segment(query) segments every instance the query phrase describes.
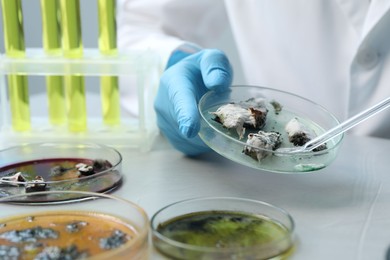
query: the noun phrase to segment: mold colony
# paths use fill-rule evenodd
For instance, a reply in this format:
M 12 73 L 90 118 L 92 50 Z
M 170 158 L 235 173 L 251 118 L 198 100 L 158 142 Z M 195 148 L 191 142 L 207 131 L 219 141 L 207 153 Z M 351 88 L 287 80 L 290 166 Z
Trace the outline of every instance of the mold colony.
M 52 212 L 42 212 L 31 215 L 24 215 L 0 219 L 0 259 L 32 259 L 36 260 L 41 259 L 80 259 L 110 252 L 113 250 L 122 250 L 123 257 L 132 255 L 126 245 L 131 245 L 133 240 L 138 234 L 131 224 L 122 219 L 100 213 L 92 212 L 50 211 Z
M 279 115 L 284 112 L 283 107 L 280 103 L 274 100 L 269 102 L 263 98 L 251 98 L 247 100 L 235 103 L 233 102 L 219 106 L 215 112 L 210 112 L 210 114 L 216 116 L 212 119 L 220 124 L 229 131 L 234 129 L 237 134 L 239 140 L 246 139 L 246 145 L 243 149 L 243 153 L 260 162 L 261 160 L 269 155 L 278 148 L 282 146 L 289 146 L 288 142 L 295 146 L 301 146 L 316 136 L 315 131 L 307 125 L 302 122 L 297 116 L 289 115 L 291 119 L 285 124 L 278 119 Z M 274 130 L 269 129 L 265 130 L 267 120 L 274 120 Z M 318 151 L 326 149 L 326 144 L 324 144 L 313 151 Z M 283 139 L 282 131 L 288 137 Z M 270 108 L 274 110 L 270 116 Z M 245 136 L 245 134 L 249 129 L 249 133 Z

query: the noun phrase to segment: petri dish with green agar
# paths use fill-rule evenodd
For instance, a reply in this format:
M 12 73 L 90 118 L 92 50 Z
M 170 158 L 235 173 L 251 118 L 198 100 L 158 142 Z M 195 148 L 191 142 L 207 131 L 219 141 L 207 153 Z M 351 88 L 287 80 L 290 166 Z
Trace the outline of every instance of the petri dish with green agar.
M 79 191 L 105 193 L 113 190 L 119 187 L 122 182 L 122 175 L 121 171 L 122 161 L 122 155 L 115 149 L 104 145 L 89 143 L 72 143 L 49 142 L 45 143 L 29 143 L 8 148 L 0 151 L 0 198 L 16 195 L 27 194 L 34 192 L 51 191 Z M 63 197 L 55 196 L 47 196 L 41 197 L 25 196 L 25 203 L 44 202 L 54 202 L 64 200 L 76 200 L 81 198 L 75 197 L 71 194 L 63 194 Z
M 241 198 L 225 197 L 205 197 L 180 201 L 167 206 L 156 212 L 151 219 L 152 241 L 158 253 L 173 259 L 284 259 L 292 254 L 294 246 L 294 221 L 288 212 L 273 205 L 260 201 Z

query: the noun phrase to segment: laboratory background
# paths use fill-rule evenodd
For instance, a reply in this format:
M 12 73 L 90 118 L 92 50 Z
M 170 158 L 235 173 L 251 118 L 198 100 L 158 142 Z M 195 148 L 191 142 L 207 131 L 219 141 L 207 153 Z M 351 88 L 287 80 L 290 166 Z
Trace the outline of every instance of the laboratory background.
M 183 199 L 190 199 L 201 196 L 217 196 L 256 199 L 276 205 L 290 213 L 294 221 L 294 238 L 296 243 L 291 259 L 295 260 L 316 259 L 349 259 L 354 260 L 377 259 L 390 260 L 390 224 L 389 217 L 390 181 L 388 155 L 390 140 L 376 138 L 346 136 L 340 146 L 340 150 L 334 163 L 322 170 L 306 174 L 279 174 L 246 167 L 213 152 L 194 158 L 190 158 L 173 149 L 161 135 L 153 136 L 157 140 L 146 153 L 126 148 L 119 149 L 123 156 L 121 168 L 124 177 L 122 185 L 111 194 L 133 201 L 142 207 L 148 215 L 149 219 L 161 208 Z M 42 32 L 40 0 L 22 0 L 25 42 L 26 48 L 42 48 Z M 80 0 L 81 24 L 83 48 L 98 48 L 98 9 L 95 0 Z M 245 84 L 232 35 L 228 27 L 215 46 L 201 46 L 207 48 L 219 48 L 225 52 L 233 65 L 234 75 L 233 84 Z M 44 77 L 29 77 L 29 91 L 31 97 L 38 96 L 38 100 L 45 100 L 46 85 Z M 98 100 L 100 89 L 98 77 L 86 77 L 86 91 Z M 88 115 L 100 117 L 100 103 L 88 101 Z M 45 102 L 36 102 L 37 98 L 32 98 L 34 106 L 31 106 L 32 113 L 46 111 Z M 2 16 L 0 18 L 0 54 L 4 53 Z M 150 259 L 167 260 L 152 251 Z M 131 143 L 131 139 L 119 140 L 124 143 Z M 108 210 L 115 205 L 106 205 Z M 5 213 L 0 210 L 0 216 Z M 0 135 L 0 149 L 2 144 Z

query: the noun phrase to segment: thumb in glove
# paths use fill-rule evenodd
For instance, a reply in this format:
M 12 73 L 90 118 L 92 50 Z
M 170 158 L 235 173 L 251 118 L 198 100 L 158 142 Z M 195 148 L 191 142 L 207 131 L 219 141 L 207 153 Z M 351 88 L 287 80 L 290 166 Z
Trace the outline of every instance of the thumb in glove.
M 233 76 L 232 69 L 227 57 L 222 51 L 215 49 L 205 49 L 193 54 L 188 54 L 181 52 L 173 53 L 168 63 L 168 67 L 160 79 L 160 84 L 154 105 L 157 115 L 157 123 L 163 134 L 175 148 L 187 155 L 196 155 L 210 150 L 201 140 L 198 135 L 200 127 L 200 117 L 197 105 L 201 97 L 209 90 L 222 91 L 227 90 L 231 84 Z

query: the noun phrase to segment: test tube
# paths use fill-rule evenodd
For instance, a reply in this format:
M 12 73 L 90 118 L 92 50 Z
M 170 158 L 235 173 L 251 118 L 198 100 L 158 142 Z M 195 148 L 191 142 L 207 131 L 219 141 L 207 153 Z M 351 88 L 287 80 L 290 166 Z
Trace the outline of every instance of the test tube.
M 9 57 L 25 57 L 25 49 L 23 23 L 23 16 L 21 0 L 1 0 L 3 19 L 4 43 L 6 55 Z M 8 85 L 10 106 L 12 122 L 12 128 L 16 131 L 27 131 L 31 129 L 28 83 L 27 75 L 13 75 L 8 75 Z
M 117 55 L 116 14 L 116 1 L 112 0 L 98 0 L 98 9 L 99 31 L 99 38 L 98 43 L 101 54 L 106 55 Z M 103 76 L 100 78 L 101 90 L 101 97 L 103 121 L 106 125 L 117 125 L 120 121 L 120 108 L 119 91 L 118 76 Z
M 41 0 L 42 23 L 43 41 L 43 46 L 47 55 L 58 55 L 62 54 L 61 45 L 60 17 L 58 0 Z M 46 76 L 46 84 L 48 100 L 49 114 L 49 121 L 54 125 L 63 125 L 66 121 L 66 113 L 65 92 L 63 84 L 63 76 Z
M 69 58 L 81 58 L 83 55 L 83 49 L 81 31 L 80 4 L 78 0 L 60 0 L 62 35 L 62 48 L 64 57 Z M 86 130 L 87 122 L 86 101 L 84 76 L 80 75 L 64 75 L 64 85 L 65 85 L 68 115 L 69 130 L 72 132 L 81 132 Z

